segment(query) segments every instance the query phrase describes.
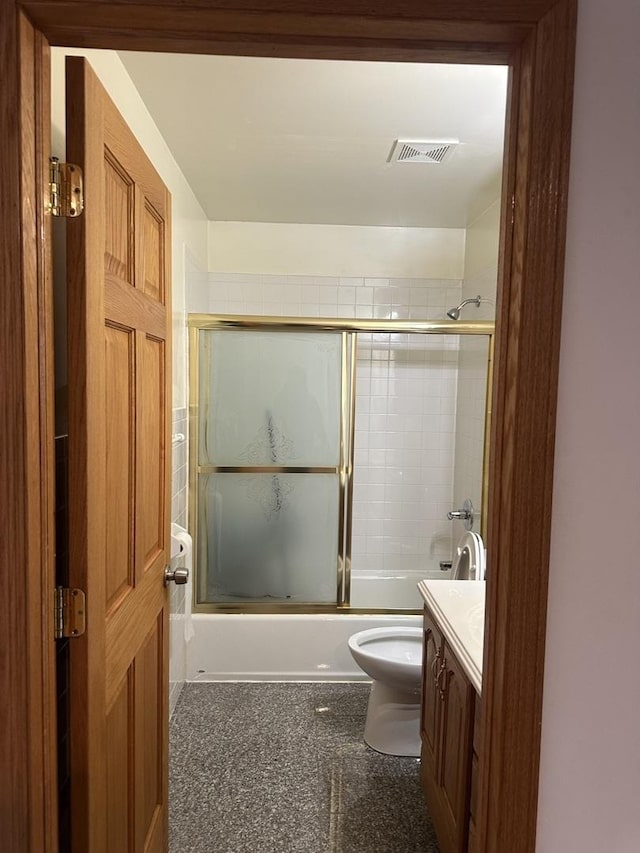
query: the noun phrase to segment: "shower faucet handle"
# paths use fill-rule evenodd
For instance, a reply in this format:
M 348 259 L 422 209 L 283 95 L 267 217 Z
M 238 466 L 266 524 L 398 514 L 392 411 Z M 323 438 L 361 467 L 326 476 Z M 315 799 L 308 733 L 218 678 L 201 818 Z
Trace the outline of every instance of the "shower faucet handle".
M 449 520 L 466 520 L 470 518 L 471 514 L 469 511 L 462 509 L 464 510 L 456 510 L 448 512 L 447 516 Z
M 466 530 L 471 530 L 473 526 L 474 516 L 474 509 L 471 500 L 466 498 L 461 509 L 451 511 L 447 513 L 448 520 L 460 520 L 464 521 Z

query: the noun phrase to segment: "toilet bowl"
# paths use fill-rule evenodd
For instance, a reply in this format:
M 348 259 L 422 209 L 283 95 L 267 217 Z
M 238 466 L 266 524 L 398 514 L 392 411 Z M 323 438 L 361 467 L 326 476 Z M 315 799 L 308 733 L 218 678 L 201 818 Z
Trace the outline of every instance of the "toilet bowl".
M 480 535 L 472 531 L 465 531 L 457 544 L 452 564 L 451 578 L 455 580 L 485 580 L 485 552 L 483 540 Z
M 423 645 L 423 632 L 421 628 L 391 626 L 360 631 L 349 638 L 348 646 L 355 661 L 373 681 L 369 699 L 364 736 L 365 742 L 376 751 L 391 755 L 416 757 L 420 755 L 420 711 Z M 457 544 L 452 564 L 451 578 L 457 580 L 485 580 L 485 548 L 480 534 L 466 530 Z
M 356 633 L 349 638 L 348 645 L 354 660 L 373 680 L 365 724 L 364 739 L 367 744 L 378 752 L 391 755 L 416 757 L 420 755 L 420 709 L 422 666 L 423 634 L 422 628 L 391 626 L 366 630 Z

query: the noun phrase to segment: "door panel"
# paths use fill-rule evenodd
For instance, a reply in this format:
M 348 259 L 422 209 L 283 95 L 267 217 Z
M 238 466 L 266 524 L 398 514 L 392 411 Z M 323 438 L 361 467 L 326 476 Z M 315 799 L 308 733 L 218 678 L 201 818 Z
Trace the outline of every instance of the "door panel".
M 160 851 L 167 847 L 167 596 L 163 582 L 169 539 L 170 319 L 169 315 L 170 199 L 168 191 L 85 60 L 71 56 L 67 60 L 67 155 L 84 170 L 86 208 L 83 216 L 68 223 L 70 534 L 71 583 L 87 592 L 87 633 L 71 647 L 73 853 Z
M 107 611 L 115 606 L 123 594 L 133 585 L 134 561 L 132 514 L 135 482 L 131 469 L 131 456 L 135 447 L 133 393 L 135 361 L 134 341 L 132 331 L 107 323 L 105 327 L 106 427 L 106 456 L 108 463 L 105 467 L 107 505 L 111 509 L 106 515 L 106 589 Z
M 107 845 L 109 850 L 128 850 L 132 848 L 129 843 L 131 824 L 130 816 L 133 797 L 131 749 L 133 741 L 133 734 L 131 727 L 133 700 L 133 668 L 131 668 L 123 680 L 112 705 L 107 714 L 107 737 L 110 747 L 107 754 Z
M 145 204 L 143 217 L 144 263 L 143 289 L 146 294 L 160 302 L 164 302 L 164 286 L 163 273 L 164 265 L 162 248 L 164 244 L 164 223 L 161 217 L 148 201 Z
M 159 621 L 152 629 L 135 661 L 135 699 L 136 743 L 136 790 L 139 795 L 136 800 L 136 827 L 137 831 L 136 850 L 147 850 L 156 839 L 161 840 L 160 824 L 163 820 L 164 798 L 164 771 L 162 742 L 164 727 L 161 716 L 163 684 L 161 665 L 164 625 Z
M 473 701 L 474 691 L 458 662 L 446 646 L 446 678 L 444 708 L 442 723 L 442 750 L 439 779 L 444 817 L 450 830 L 451 837 L 457 840 L 456 850 L 461 853 L 467 849 L 467 836 L 469 817 L 470 789 L 470 766 L 472 754 L 473 715 Z
M 166 387 L 164 342 L 146 334 L 140 336 L 138 358 L 140 439 L 139 462 L 139 481 L 141 485 L 140 500 L 138 506 L 138 530 L 142 552 L 141 564 L 143 572 L 154 566 L 154 561 L 165 547 L 165 472 L 162 457 L 158 450 L 163 447 L 164 427 L 166 418 L 164 397 Z
M 106 226 L 105 231 L 105 271 L 118 277 L 131 284 L 134 282 L 134 247 L 132 237 L 134 230 L 134 207 L 135 185 L 120 163 L 119 164 L 106 148 L 104 167 Z

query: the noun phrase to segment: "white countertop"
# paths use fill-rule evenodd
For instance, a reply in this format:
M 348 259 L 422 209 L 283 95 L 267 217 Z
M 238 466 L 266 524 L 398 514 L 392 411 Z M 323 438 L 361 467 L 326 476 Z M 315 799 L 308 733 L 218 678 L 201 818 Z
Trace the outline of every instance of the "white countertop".
M 485 596 L 486 582 L 480 581 L 423 580 L 418 585 L 419 591 L 438 625 L 466 673 L 477 693 L 481 695 L 482 683 Z

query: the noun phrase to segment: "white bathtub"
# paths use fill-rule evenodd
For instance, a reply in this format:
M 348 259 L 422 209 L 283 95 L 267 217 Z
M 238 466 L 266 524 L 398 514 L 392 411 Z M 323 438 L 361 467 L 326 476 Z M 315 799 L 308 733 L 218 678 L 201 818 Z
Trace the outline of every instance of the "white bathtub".
M 350 635 L 364 629 L 391 624 L 421 626 L 421 617 L 400 615 L 365 616 L 345 614 L 293 614 L 289 615 L 255 614 L 194 614 L 193 621 L 195 635 L 187 647 L 187 681 L 364 681 L 368 678 L 355 664 L 346 645 Z
M 423 618 L 418 615 L 290 614 L 193 614 L 194 637 L 187 646 L 187 681 L 352 681 L 367 680 L 366 675 L 357 667 L 347 647 L 348 638 L 358 631 L 390 624 L 421 626 Z M 400 608 L 422 610 L 423 601 L 417 587 L 419 581 L 428 577 L 447 578 L 447 574 L 436 571 L 390 573 L 359 570 L 352 573 L 352 607 L 383 609 Z

